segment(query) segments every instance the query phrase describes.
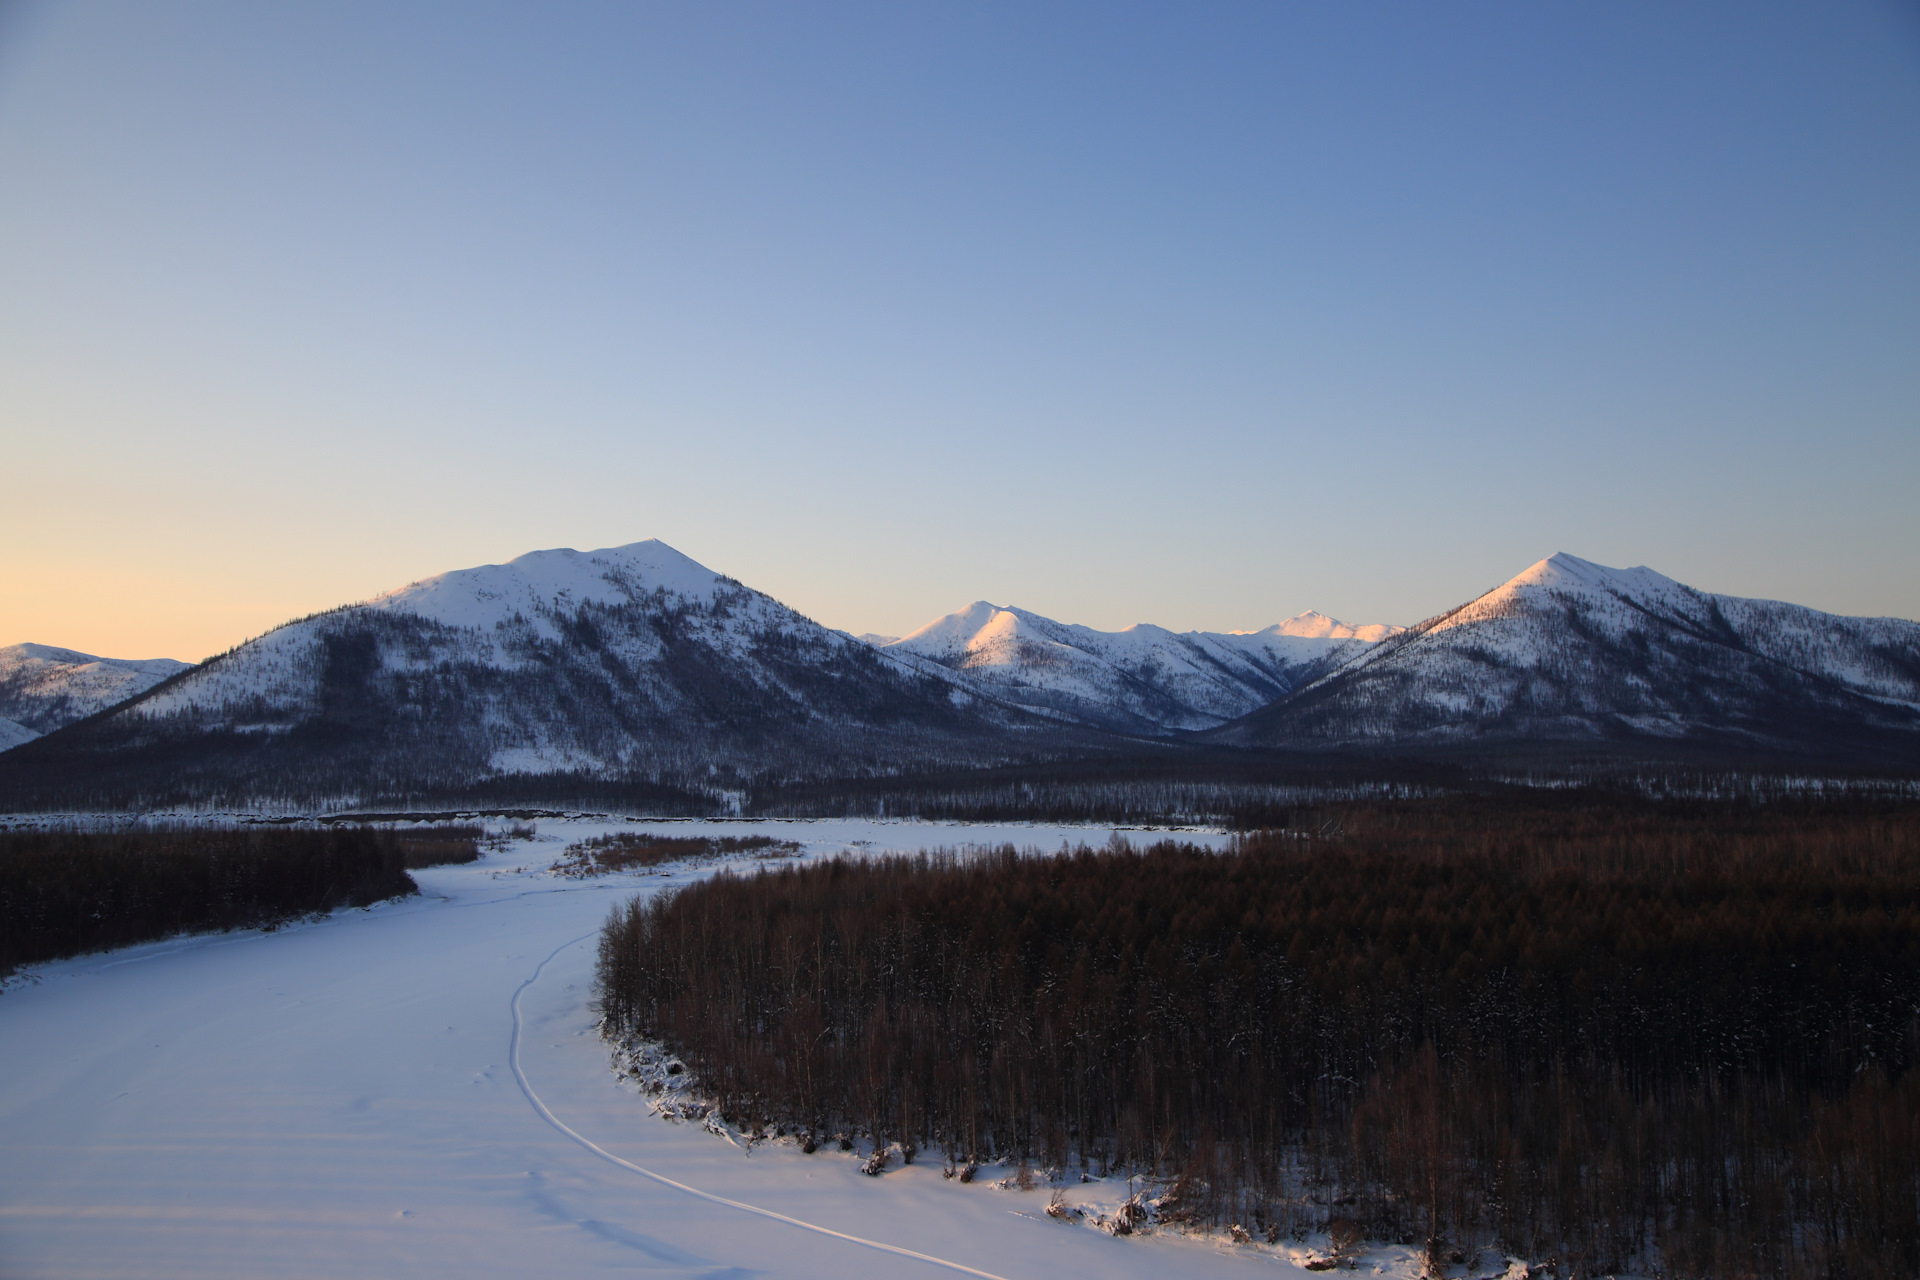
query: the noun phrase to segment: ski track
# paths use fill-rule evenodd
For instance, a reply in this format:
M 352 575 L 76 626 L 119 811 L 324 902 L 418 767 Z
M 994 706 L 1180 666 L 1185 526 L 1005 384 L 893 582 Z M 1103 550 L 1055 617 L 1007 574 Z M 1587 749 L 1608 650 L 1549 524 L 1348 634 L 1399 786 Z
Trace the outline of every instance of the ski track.
M 535 984 L 549 963 L 566 950 L 597 935 L 597 930 L 559 944 L 516 989 L 510 1001 L 512 1024 L 509 1059 L 512 1071 L 524 1096 L 535 1111 L 554 1129 L 595 1155 L 622 1168 L 702 1200 L 871 1249 L 924 1262 L 987 1280 L 1006 1280 L 996 1274 L 902 1247 L 839 1231 L 774 1211 L 695 1188 L 611 1153 L 560 1120 L 539 1097 L 521 1066 L 520 1051 L 523 1023 L 520 1007 L 521 995 Z

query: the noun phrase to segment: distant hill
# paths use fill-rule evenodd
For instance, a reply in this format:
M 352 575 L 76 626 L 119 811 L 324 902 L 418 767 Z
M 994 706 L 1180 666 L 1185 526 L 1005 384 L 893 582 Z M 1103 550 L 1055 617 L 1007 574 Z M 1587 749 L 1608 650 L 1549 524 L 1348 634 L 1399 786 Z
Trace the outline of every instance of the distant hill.
M 27 643 L 0 649 L 0 751 L 94 714 L 149 689 L 192 664 L 169 659 L 130 660 L 106 658 L 41 644 Z
M 1889 750 L 1911 756 L 1920 742 L 1920 625 L 1900 619 L 1840 617 L 1800 606 L 1700 592 L 1644 567 L 1621 571 L 1561 553 L 1540 562 L 1496 589 L 1371 648 L 1271 705 L 1203 736 L 1211 742 L 1256 747 L 1426 749 L 1497 743 L 1695 744 L 1874 760 Z

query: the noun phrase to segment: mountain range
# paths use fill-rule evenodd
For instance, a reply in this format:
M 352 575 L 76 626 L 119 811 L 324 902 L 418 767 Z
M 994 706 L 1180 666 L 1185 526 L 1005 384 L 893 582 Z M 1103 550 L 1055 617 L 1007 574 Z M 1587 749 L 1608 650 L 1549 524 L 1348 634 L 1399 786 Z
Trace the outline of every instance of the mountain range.
M 1108 633 L 981 601 L 899 638 L 838 633 L 654 540 L 588 553 L 557 549 L 429 578 L 367 601 L 297 620 L 196 667 L 169 661 L 121 662 L 30 644 L 0 653 L 0 806 L 12 808 L 231 803 L 363 804 L 548 789 L 608 786 L 660 808 L 709 808 L 726 794 L 770 783 L 887 776 L 1167 750 L 1453 754 L 1574 744 L 1630 755 L 1679 745 L 1906 767 L 1920 761 L 1920 626 L 1904 620 L 1844 618 L 1786 604 L 1702 593 L 1645 568 L 1615 570 L 1563 554 L 1542 561 L 1488 594 L 1411 628 L 1348 624 L 1311 612 L 1255 632 L 1176 632 L 1146 624 Z
M 981 601 L 930 623 L 906 637 L 880 644 L 881 651 L 930 670 L 937 669 L 962 685 L 1065 720 L 1128 733 L 1152 735 L 1216 727 L 1268 705 L 1402 629 L 1384 625 L 1352 626 L 1318 613 L 1303 613 L 1259 632 L 1175 632 L 1145 623 L 1112 633 L 1057 622 L 1028 611 Z
M 653 786 L 662 805 L 725 792 L 741 779 L 997 762 L 1021 748 L 1025 730 L 1059 731 L 1038 718 L 917 670 L 704 567 L 656 540 L 587 553 L 559 549 L 429 578 L 371 600 L 300 619 L 160 683 L 111 711 L 0 755 L 0 797 L 10 788 L 58 803 L 250 803 L 263 798 L 324 804 L 464 793 L 500 780 L 555 776 Z

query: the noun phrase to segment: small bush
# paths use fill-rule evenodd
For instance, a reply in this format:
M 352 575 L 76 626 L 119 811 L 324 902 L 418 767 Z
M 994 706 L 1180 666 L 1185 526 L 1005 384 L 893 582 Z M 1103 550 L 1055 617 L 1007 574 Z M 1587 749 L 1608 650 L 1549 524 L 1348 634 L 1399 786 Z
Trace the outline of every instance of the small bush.
M 481 828 L 472 826 L 413 829 L 396 833 L 395 837 L 403 852 L 405 866 L 409 869 L 420 869 L 434 866 L 464 864 L 476 861 L 480 855 L 480 843 L 485 834 Z
M 757 853 L 766 858 L 799 851 L 799 843 L 758 835 L 738 837 L 664 836 L 646 832 L 620 832 L 575 843 L 567 848 L 549 870 L 561 875 L 581 878 L 660 865 L 672 861 L 707 860 L 743 853 Z

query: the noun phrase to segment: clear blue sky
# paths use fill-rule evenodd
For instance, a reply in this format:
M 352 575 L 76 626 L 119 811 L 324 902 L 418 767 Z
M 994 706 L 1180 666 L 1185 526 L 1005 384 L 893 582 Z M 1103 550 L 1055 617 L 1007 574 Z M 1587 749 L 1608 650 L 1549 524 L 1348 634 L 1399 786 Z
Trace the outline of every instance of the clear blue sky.
M 1255 627 L 1310 607 L 1357 621 L 1415 622 L 1562 550 L 1614 565 L 1646 564 L 1700 587 L 1850 612 L 1920 616 L 1920 11 L 1888 3 L 1712 4 L 226 4 L 40 3 L 0 13 L 0 645 L 28 639 L 127 656 L 202 656 L 286 619 L 452 567 L 654 536 L 835 626 L 897 633 L 980 597 L 1098 626 Z

